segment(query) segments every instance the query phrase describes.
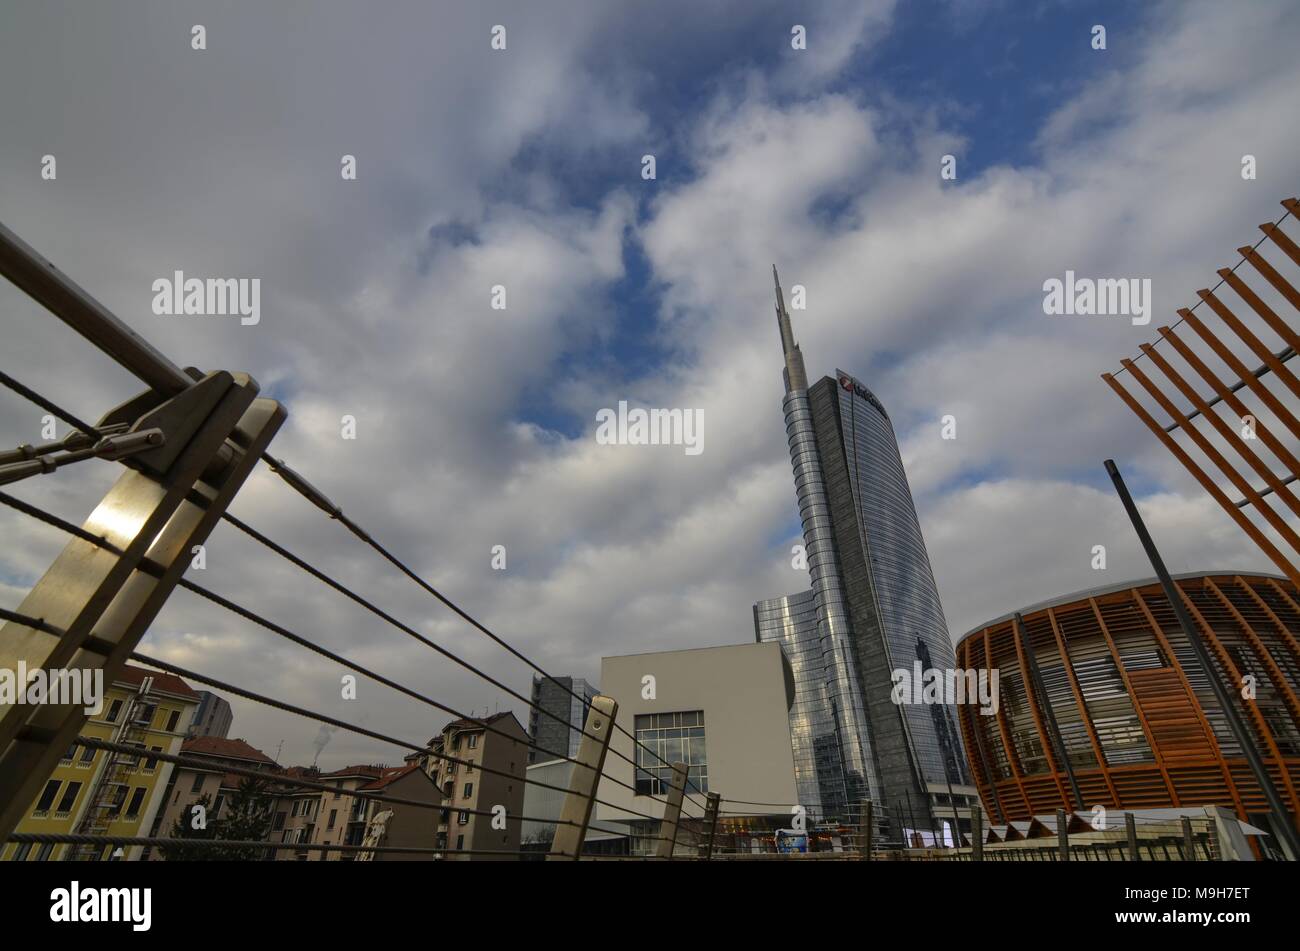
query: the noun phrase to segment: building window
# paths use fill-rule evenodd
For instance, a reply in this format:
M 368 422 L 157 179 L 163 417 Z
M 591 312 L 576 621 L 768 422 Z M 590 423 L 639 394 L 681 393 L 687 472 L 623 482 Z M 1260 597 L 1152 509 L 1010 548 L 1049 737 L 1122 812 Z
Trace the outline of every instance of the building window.
M 61 759 L 61 763 L 67 763 L 71 762 L 75 754 L 77 744 L 74 742 L 69 748 Z
M 332 829 L 335 827 L 337 815 L 337 809 L 335 809 L 330 811 L 329 818 L 327 824 L 327 829 Z
M 464 835 L 458 835 L 456 843 L 456 850 L 459 851 L 463 850 L 464 846 Z
M 134 721 L 136 724 L 147 727 L 151 725 L 156 709 L 156 704 L 151 703 L 147 703 L 140 706 L 135 716 Z
M 145 795 L 147 791 L 145 787 L 138 787 L 133 791 L 127 811 L 127 819 L 138 817 Z
M 281 831 L 284 827 L 286 819 L 286 813 L 283 811 L 278 811 L 274 814 L 272 830 L 275 831 Z
M 191 793 L 196 793 L 201 790 L 204 782 L 205 776 L 201 774 L 196 774 L 191 789 Z
M 672 776 L 671 763 L 682 762 L 688 767 L 689 792 L 708 792 L 706 743 L 703 710 L 639 715 L 634 718 L 634 731 L 638 745 L 636 749 L 636 795 L 664 795 L 670 789 Z
M 478 744 L 478 734 L 472 734 L 467 737 L 468 742 L 467 744 L 469 749 L 476 749 Z
M 140 760 L 139 756 L 131 754 L 121 754 L 124 766 L 129 769 L 134 770 L 139 766 Z M 144 745 L 141 743 L 133 742 L 128 745 L 144 750 Z
M 461 811 L 458 815 L 458 824 L 463 826 L 469 824 L 469 813 L 466 811 Z
M 166 729 L 169 732 L 174 732 L 177 727 L 180 715 L 180 711 L 174 711 L 176 710 L 170 712 L 167 722 Z
M 47 814 L 53 804 L 59 789 L 61 785 L 61 781 L 55 780 L 49 780 L 46 785 L 38 801 L 33 815 L 39 816 L 43 816 Z
M 122 708 L 124 702 L 120 699 L 114 699 L 111 704 L 106 718 L 107 722 L 115 723 Z
M 96 756 L 97 751 L 90 747 L 83 747 L 78 763 L 78 768 L 88 768 Z
M 19 843 L 16 847 L 10 859 L 12 861 L 26 861 L 32 847 L 31 843 Z
M 464 798 L 468 798 L 472 796 L 473 788 L 473 783 L 465 783 L 462 794 Z
M 54 848 L 54 844 L 50 843 L 42 844 L 36 856 L 36 861 L 43 862 L 48 861 Z
M 158 762 L 157 758 L 153 757 L 149 757 L 146 761 L 144 768 L 145 772 L 152 772 L 156 769 Z M 153 752 L 161 752 L 161 747 L 154 746 L 149 748 Z
M 56 815 L 65 816 L 71 812 L 76 799 L 82 784 L 79 782 L 69 782 L 65 787 L 63 795 L 59 802 Z
M 212 815 L 214 819 L 219 819 L 224 802 L 224 795 L 218 795 L 214 803 Z

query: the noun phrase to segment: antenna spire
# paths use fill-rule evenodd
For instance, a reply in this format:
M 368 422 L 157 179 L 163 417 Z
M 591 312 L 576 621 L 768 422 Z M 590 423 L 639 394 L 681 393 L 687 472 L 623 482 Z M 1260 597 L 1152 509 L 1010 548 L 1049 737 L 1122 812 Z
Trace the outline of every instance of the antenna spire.
M 794 339 L 790 318 L 785 306 L 783 295 L 776 266 L 772 265 L 776 302 L 775 307 L 786 365 L 783 374 L 787 392 L 795 390 L 807 390 L 807 380 L 801 351 Z

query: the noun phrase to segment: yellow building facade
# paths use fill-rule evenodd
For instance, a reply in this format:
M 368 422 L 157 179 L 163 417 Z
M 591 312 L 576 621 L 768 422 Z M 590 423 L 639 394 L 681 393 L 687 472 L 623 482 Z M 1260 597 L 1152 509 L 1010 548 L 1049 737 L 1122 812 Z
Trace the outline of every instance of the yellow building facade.
M 152 751 L 177 755 L 201 699 L 181 678 L 128 665 L 105 690 L 101 711 L 87 720 L 80 736 L 141 747 L 141 754 L 134 756 L 72 745 L 62 758 L 16 828 L 17 833 L 121 835 L 134 837 L 148 835 L 165 793 L 174 765 L 148 756 Z M 83 859 L 138 859 L 142 850 L 139 846 L 124 847 L 119 857 L 115 846 L 86 847 L 64 844 L 8 843 L 0 855 L 4 861 L 49 861 Z

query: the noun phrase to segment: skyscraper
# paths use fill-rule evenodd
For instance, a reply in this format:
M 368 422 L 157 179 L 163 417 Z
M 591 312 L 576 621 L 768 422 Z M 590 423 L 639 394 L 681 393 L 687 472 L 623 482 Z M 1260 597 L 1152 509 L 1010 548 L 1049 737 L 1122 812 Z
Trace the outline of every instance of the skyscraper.
M 849 818 L 857 801 L 870 798 L 891 817 L 890 832 L 896 836 L 900 824 L 929 829 L 936 819 L 950 819 L 954 795 L 960 803 L 974 796 L 953 710 L 946 704 L 895 704 L 892 671 L 955 667 L 955 656 L 893 430 L 884 406 L 860 381 L 841 370 L 810 385 L 774 268 L 777 316 L 785 361 L 783 407 L 812 590 L 755 604 L 756 639 L 782 642 L 796 675 L 796 702 L 790 717 L 800 801 L 816 819 Z
M 541 748 L 529 750 L 528 759 L 529 764 L 546 761 L 547 757 L 543 750 L 559 757 L 576 757 L 586 717 L 586 707 L 598 692 L 586 680 L 566 676 L 550 679 L 534 676 L 532 683 L 529 734 L 534 745 Z M 550 716 L 542 714 L 545 710 Z

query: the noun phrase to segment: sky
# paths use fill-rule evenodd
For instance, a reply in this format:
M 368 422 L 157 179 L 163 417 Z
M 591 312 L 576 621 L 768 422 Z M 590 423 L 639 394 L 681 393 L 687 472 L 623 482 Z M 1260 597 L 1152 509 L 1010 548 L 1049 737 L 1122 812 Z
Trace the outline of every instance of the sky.
M 247 372 L 290 413 L 272 447 L 387 547 L 547 671 L 598 680 L 601 656 L 753 641 L 752 602 L 809 587 L 790 555 L 801 536 L 781 411 L 783 391 L 770 268 L 808 295 L 793 324 L 812 379 L 843 368 L 864 381 L 890 410 L 953 639 L 997 616 L 1053 596 L 1152 574 L 1101 465 L 1117 459 L 1172 570 L 1273 567 L 1098 377 L 1150 340 L 1272 219 L 1300 180 L 1294 113 L 1300 9 L 1289 3 L 1105 3 L 962 0 L 614 4 L 600 0 L 499 3 L 16 3 L 0 8 L 0 220 L 179 365 Z M 523 707 L 222 524 L 193 580 L 466 713 Z M 179 590 L 146 635 L 140 651 L 401 738 L 424 742 L 448 717 L 364 679 L 355 700 L 341 698 L 339 668 Z M 231 511 L 454 652 L 526 694 L 531 670 L 466 625 L 261 467 L 240 492 Z M 0 287 L 0 368 L 92 421 L 142 385 L 8 283 Z M 322 738 L 315 723 L 235 698 L 233 733 L 288 764 L 400 763 L 402 750 L 342 731 Z M 1151 279 L 1152 323 L 1045 316 L 1042 283 L 1066 273 Z M 179 270 L 189 276 L 261 279 L 261 321 L 154 314 L 152 283 Z M 597 413 L 620 404 L 699 410 L 704 451 L 598 443 Z M 0 511 L 0 603 L 15 608 L 65 543 L 55 530 Z M 79 524 L 116 477 L 116 465 L 94 460 L 9 490 Z M 40 441 L 41 411 L 0 391 L 0 430 L 10 444 Z M 355 181 L 340 174 L 343 155 L 356 156 Z M 1256 156 L 1256 178 L 1242 178 L 1242 155 Z M 192 49 L 193 25 L 206 27 L 206 49 Z M 942 417 L 955 417 L 957 438 L 942 439 Z M 792 49 L 793 26 L 806 28 L 806 49 Z M 943 156 L 955 157 L 956 179 L 941 178 Z M 1093 26 L 1106 27 L 1106 49 L 1093 49 Z M 1093 546 L 1106 546 L 1106 569 L 1093 568 Z

